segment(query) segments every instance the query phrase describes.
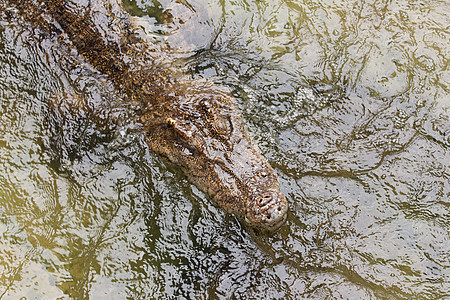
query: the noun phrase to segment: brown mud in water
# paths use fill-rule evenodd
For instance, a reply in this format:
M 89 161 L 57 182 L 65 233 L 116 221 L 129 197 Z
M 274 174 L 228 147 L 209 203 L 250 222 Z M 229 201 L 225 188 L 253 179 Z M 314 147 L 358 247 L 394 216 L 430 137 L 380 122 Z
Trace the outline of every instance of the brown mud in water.
M 243 120 L 233 101 L 231 94 L 224 88 L 205 80 L 191 80 L 176 67 L 176 60 L 171 58 L 168 46 L 149 40 L 139 29 L 132 25 L 126 12 L 114 1 L 95 1 L 74 3 L 70 1 L 57 0 L 55 1 L 11 1 L 20 12 L 24 19 L 46 33 L 59 35 L 63 39 L 68 39 L 79 54 L 101 73 L 107 75 L 117 90 L 138 107 L 138 118 L 143 125 L 147 143 L 152 150 L 166 157 L 182 169 L 195 185 L 213 197 L 216 203 L 226 211 L 242 217 L 248 223 L 257 228 L 272 230 L 277 229 L 285 222 L 288 208 L 286 199 L 280 191 L 277 176 L 272 168 L 263 157 L 247 135 L 243 125 Z

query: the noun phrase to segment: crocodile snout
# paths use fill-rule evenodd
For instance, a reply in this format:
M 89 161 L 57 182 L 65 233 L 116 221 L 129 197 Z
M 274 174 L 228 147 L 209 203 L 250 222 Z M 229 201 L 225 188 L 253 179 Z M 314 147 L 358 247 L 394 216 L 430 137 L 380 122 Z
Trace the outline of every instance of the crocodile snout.
M 276 190 L 270 190 L 259 194 L 255 196 L 249 205 L 246 217 L 246 221 L 256 227 L 270 230 L 274 230 L 280 227 L 286 221 L 288 208 L 287 201 L 284 195 L 280 192 Z

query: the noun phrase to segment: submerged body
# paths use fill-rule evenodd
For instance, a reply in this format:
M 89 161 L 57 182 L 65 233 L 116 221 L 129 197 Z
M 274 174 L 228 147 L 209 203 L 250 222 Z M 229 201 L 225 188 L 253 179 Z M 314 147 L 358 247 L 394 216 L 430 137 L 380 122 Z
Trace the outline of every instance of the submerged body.
M 143 125 L 148 145 L 154 151 L 166 157 L 182 169 L 195 185 L 212 197 L 218 205 L 226 211 L 240 216 L 253 227 L 269 230 L 273 230 L 279 227 L 285 222 L 288 208 L 286 199 L 280 191 L 276 174 L 247 135 L 243 125 L 243 120 L 233 101 L 231 94 L 225 89 L 206 80 L 197 80 L 187 79 L 180 71 L 172 69 L 172 62 L 164 46 L 152 42 L 141 35 L 137 29 L 130 24 L 128 15 L 113 1 L 92 1 L 88 4 L 83 2 L 76 3 L 64 0 L 34 1 L 13 1 L 26 20 L 44 30 L 67 36 L 75 49 L 94 67 L 112 80 L 116 88 L 139 107 L 139 120 Z M 109 32 L 101 32 L 101 26 L 97 26 L 93 20 L 98 14 L 102 14 L 114 28 L 107 28 Z

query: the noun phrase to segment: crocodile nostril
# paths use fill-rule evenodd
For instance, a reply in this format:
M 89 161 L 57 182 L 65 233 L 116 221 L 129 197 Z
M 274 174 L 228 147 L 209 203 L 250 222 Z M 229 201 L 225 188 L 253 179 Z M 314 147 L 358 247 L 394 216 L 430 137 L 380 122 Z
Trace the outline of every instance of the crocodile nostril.
M 271 193 L 267 193 L 263 195 L 258 199 L 258 204 L 261 206 L 263 206 L 267 204 L 273 200 L 273 197 Z

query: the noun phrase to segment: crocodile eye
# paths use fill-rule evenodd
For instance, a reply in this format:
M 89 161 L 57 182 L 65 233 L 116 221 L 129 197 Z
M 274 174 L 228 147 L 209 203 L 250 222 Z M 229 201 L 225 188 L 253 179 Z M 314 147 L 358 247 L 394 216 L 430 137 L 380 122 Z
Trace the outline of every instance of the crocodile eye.
M 173 126 L 177 123 L 176 120 L 173 119 L 169 117 L 169 118 L 166 119 L 166 124 L 170 126 Z
M 210 100 L 204 99 L 206 100 L 201 101 L 201 110 L 204 114 L 205 115 L 209 118 L 213 118 L 217 115 L 215 110 Z
M 203 100 L 201 103 L 201 109 L 206 119 L 205 121 L 209 123 L 211 128 L 219 135 L 226 135 L 233 131 L 232 129 L 230 117 L 226 114 L 224 117 L 223 112 L 218 111 L 211 103 L 211 100 Z
M 180 136 L 186 139 L 190 139 L 192 136 L 192 132 L 188 127 L 190 126 L 186 126 L 189 124 L 183 124 L 174 119 L 169 117 L 169 118 L 166 119 L 166 124 L 172 129 Z
M 230 123 L 228 118 L 225 118 L 221 116 L 219 116 L 215 121 L 213 124 L 213 127 L 216 132 L 221 135 L 225 135 L 230 133 L 231 132 L 229 124 Z

